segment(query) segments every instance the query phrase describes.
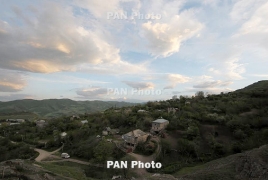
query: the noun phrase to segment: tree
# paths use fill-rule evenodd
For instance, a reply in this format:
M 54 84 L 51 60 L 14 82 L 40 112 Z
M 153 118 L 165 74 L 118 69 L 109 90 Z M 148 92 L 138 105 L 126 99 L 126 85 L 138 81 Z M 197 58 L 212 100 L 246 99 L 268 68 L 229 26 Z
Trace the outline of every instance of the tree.
M 205 95 L 203 91 L 200 91 L 196 92 L 195 96 L 200 99 L 202 99 L 206 96 Z
M 133 161 L 133 158 L 130 156 L 123 156 L 125 157 L 121 158 L 121 161 L 127 161 L 127 165 L 128 163 L 127 167 L 128 168 L 123 168 L 124 178 L 127 178 L 127 176 L 129 168 L 128 167 L 132 166 L 131 165 L 131 161 Z
M 113 152 L 114 146 L 112 143 L 108 143 L 104 141 L 102 141 L 95 147 L 94 152 L 94 156 L 97 161 L 103 163 L 111 156 Z

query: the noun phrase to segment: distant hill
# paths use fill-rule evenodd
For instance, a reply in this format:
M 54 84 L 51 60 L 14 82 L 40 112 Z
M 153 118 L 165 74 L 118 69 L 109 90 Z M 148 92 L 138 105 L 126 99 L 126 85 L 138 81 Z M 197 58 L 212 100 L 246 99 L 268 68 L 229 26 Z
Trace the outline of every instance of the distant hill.
M 48 118 L 57 117 L 64 115 L 82 114 L 95 112 L 102 111 L 109 108 L 113 107 L 117 107 L 132 106 L 136 104 L 132 103 L 125 102 L 109 101 L 75 101 L 68 99 L 53 99 L 39 100 L 25 99 L 23 100 L 18 100 L 6 102 L 0 102 L 0 115 L 3 116 L 15 115 L 18 116 L 18 114 L 28 114 L 32 115 L 34 114 L 40 117 Z

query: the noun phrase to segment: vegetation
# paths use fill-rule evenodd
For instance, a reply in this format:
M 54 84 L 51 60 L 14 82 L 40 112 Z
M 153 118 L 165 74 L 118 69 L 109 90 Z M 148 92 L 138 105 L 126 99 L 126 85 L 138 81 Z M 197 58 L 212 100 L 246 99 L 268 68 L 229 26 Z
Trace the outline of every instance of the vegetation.
M 64 151 L 68 152 L 71 156 L 84 159 L 92 162 L 103 163 L 107 160 L 118 160 L 124 158 L 125 154 L 121 151 L 119 151 L 114 143 L 107 142 L 106 139 L 120 140 L 120 136 L 108 134 L 108 136 L 101 138 L 102 132 L 107 127 L 120 130 L 120 135 L 128 132 L 134 129 L 140 129 L 146 132 L 150 130 L 152 121 L 161 117 L 170 121 L 169 125 L 160 142 L 161 151 L 156 159 L 162 163 L 163 168 L 157 171 L 161 173 L 175 173 L 180 170 L 188 172 L 187 168 L 206 163 L 206 162 L 259 147 L 264 144 L 268 144 L 268 81 L 261 81 L 245 88 L 231 93 L 222 93 L 218 95 L 207 95 L 206 97 L 204 92 L 199 92 L 193 97 L 186 97 L 182 96 L 178 99 L 173 99 L 164 101 L 148 102 L 145 104 L 139 104 L 132 107 L 124 107 L 120 108 L 112 107 L 102 112 L 80 114 L 80 119 L 71 119 L 70 116 L 66 116 L 53 119 L 47 121 L 47 125 L 43 128 L 39 128 L 32 122 L 26 122 L 20 125 L 14 126 L 5 126 L 0 128 L 0 135 L 14 141 L 35 145 L 40 148 L 49 149 L 54 149 L 64 145 Z M 138 144 L 136 152 L 148 155 L 153 153 L 157 147 L 157 143 L 150 143 Z M 82 125 L 81 119 L 87 119 L 88 123 Z M 60 136 L 61 132 L 66 132 L 68 136 L 64 137 Z M 139 113 L 140 108 L 148 112 Z M 16 155 L 13 154 L 5 159 L 8 159 Z M 168 112 L 168 108 L 176 109 Z M 101 175 L 96 172 L 96 177 Z M 58 106 L 66 107 L 64 104 Z M 88 172 L 92 173 L 90 169 Z
M 34 159 L 37 155 L 37 153 L 31 149 L 30 148 L 29 146 L 24 143 L 13 143 L 6 138 L 0 138 L 0 150 L 1 154 L 0 158 L 0 162 L 3 161 L 11 159 Z

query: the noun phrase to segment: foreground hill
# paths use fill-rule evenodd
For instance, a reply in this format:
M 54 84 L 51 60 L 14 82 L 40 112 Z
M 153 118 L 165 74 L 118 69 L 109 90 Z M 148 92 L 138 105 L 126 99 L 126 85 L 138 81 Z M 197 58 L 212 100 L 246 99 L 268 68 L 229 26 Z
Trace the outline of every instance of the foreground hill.
M 184 168 L 177 172 L 172 175 L 160 174 L 152 174 L 142 178 L 145 180 L 205 180 L 234 180 L 245 180 L 249 179 L 264 180 L 268 180 L 268 145 L 264 145 L 259 148 L 229 156 L 224 158 L 217 159 L 199 166 Z M 83 172 L 87 171 L 88 167 L 64 162 L 47 165 L 49 163 L 39 163 L 39 165 L 35 164 L 31 161 L 15 160 L 10 161 L 5 161 L 0 163 L 0 169 L 4 174 L 2 175 L 2 179 L 14 179 L 18 178 L 27 179 L 31 180 L 32 179 L 36 180 L 41 179 L 77 179 L 93 179 L 86 176 Z M 112 177 L 112 173 L 110 176 Z
M 30 116 L 35 114 L 40 117 L 50 118 L 53 117 L 59 117 L 63 115 L 69 116 L 67 115 L 80 114 L 89 113 L 101 111 L 112 107 L 116 107 L 131 106 L 135 104 L 126 102 L 106 101 L 108 102 L 102 101 L 75 101 L 68 99 L 56 99 L 38 100 L 26 99 L 24 100 L 18 100 L 7 102 L 0 102 L 0 115 L 28 114 Z
M 202 165 L 189 168 L 184 168 L 178 172 L 173 175 L 179 178 L 177 179 L 190 180 L 215 180 L 213 179 L 222 180 L 228 180 L 232 179 L 241 180 L 251 179 L 266 180 L 268 179 L 268 145 L 265 145 L 258 148 L 248 151 L 212 161 Z

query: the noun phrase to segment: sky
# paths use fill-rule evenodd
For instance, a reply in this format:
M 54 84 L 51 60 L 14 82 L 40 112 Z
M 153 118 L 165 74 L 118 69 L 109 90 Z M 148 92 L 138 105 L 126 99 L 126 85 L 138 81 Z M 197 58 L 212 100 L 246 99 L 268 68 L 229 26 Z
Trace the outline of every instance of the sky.
M 233 91 L 244 87 L 258 81 L 268 79 L 268 0 L 123 0 L 66 0 L 43 1 L 17 0 L 1 1 L 0 12 L 0 101 L 9 101 L 19 99 L 58 99 L 67 98 L 75 100 L 81 100 L 126 101 L 130 102 L 151 101 L 170 99 L 173 95 L 193 95 L 199 91 L 214 94 Z

